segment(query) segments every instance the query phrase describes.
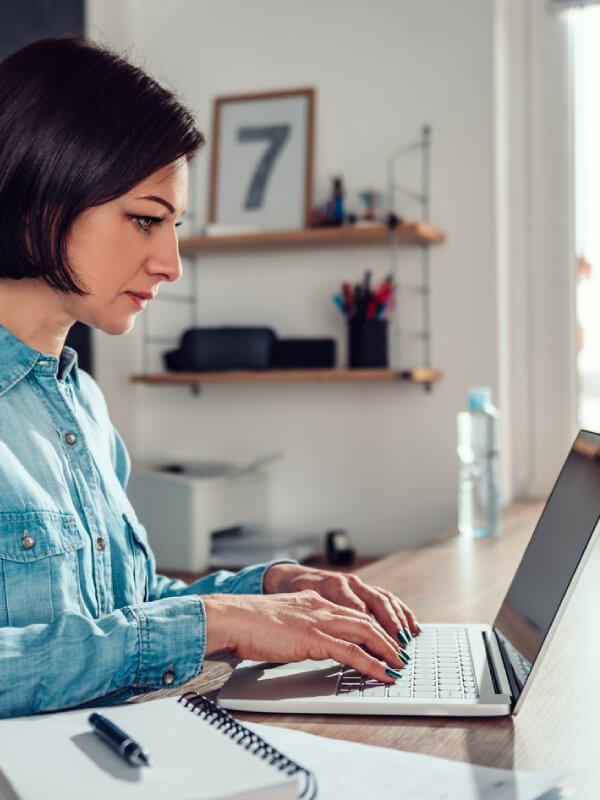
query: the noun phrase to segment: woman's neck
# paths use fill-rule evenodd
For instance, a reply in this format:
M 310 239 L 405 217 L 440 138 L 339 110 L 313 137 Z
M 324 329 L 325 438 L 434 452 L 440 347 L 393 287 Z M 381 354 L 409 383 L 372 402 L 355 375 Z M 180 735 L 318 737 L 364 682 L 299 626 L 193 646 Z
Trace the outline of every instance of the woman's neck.
M 74 321 L 61 305 L 56 291 L 39 279 L 25 278 L 20 280 L 0 279 L 0 324 L 29 346 L 46 354 L 60 356 L 68 332 Z

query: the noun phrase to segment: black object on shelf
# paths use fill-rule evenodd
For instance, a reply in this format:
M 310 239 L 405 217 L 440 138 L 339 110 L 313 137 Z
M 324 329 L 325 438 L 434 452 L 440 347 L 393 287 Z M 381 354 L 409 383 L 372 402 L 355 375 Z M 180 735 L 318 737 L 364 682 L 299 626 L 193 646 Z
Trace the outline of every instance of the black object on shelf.
M 355 550 L 351 545 L 348 533 L 345 529 L 335 529 L 326 532 L 326 555 L 328 563 L 335 565 L 348 565 L 354 563 L 356 554 Z
M 386 319 L 366 319 L 359 316 L 350 319 L 348 323 L 349 344 L 348 357 L 350 368 L 373 367 L 371 368 L 388 367 L 388 332 Z
M 269 327 L 245 327 L 226 326 L 218 327 L 189 328 L 184 332 L 179 349 L 163 353 L 166 370 L 179 371 L 222 371 L 244 369 L 257 370 L 271 367 L 272 352 L 276 337 L 275 332 Z
M 336 341 L 332 338 L 289 338 L 285 339 L 277 339 L 273 348 L 272 367 L 280 369 L 285 368 L 334 368 L 336 361 Z

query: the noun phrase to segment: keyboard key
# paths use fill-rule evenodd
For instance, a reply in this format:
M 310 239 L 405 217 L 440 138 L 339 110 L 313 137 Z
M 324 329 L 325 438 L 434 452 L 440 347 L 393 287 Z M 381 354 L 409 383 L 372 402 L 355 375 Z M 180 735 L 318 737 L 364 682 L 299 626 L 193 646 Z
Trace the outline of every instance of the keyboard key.
M 462 693 L 459 691 L 446 691 L 442 690 L 440 693 L 440 698 L 449 699 L 457 699 L 462 698 Z
M 385 696 L 385 686 L 373 686 L 371 687 L 365 687 L 362 694 L 363 697 L 381 697 Z
M 413 697 L 418 698 L 427 698 L 432 699 L 436 697 L 435 691 L 430 691 L 414 690 Z
M 388 690 L 388 696 L 393 697 L 403 697 L 408 698 L 411 696 L 411 692 L 410 688 L 397 686 L 390 686 Z

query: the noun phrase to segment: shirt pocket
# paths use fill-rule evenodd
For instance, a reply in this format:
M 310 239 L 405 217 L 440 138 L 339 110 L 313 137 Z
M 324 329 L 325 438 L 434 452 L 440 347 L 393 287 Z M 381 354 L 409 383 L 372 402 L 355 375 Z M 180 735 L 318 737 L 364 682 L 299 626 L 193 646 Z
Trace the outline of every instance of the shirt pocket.
M 125 519 L 132 559 L 136 601 L 139 602 L 146 602 L 149 598 L 149 585 L 148 564 L 150 557 L 150 547 L 144 527 L 135 514 L 129 511 L 124 511 L 122 517 Z
M 84 538 L 75 515 L 52 511 L 31 511 L 27 512 L 0 512 L 0 624 L 21 627 L 37 623 L 50 623 L 63 611 L 82 613 L 83 609 L 79 579 L 79 567 L 78 552 L 84 545 Z

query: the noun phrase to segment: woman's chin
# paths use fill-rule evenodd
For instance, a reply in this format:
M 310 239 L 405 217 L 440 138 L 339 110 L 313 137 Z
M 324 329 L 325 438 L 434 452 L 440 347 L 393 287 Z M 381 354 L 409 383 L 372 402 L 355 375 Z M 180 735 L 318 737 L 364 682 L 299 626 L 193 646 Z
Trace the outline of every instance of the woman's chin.
M 133 327 L 135 320 L 135 314 L 124 316 L 104 321 L 98 327 L 104 332 L 110 335 L 121 335 L 130 331 Z

